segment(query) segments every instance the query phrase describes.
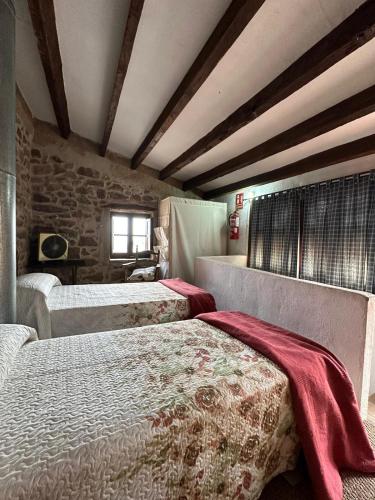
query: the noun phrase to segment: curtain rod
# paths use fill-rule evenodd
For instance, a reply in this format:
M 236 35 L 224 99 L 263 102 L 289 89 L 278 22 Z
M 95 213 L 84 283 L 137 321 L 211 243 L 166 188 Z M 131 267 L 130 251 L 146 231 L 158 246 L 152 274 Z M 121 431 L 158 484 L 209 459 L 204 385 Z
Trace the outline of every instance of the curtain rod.
M 370 170 L 370 171 L 358 173 L 359 174 L 351 174 L 342 177 L 315 182 L 304 186 L 299 186 L 290 188 L 272 193 L 269 193 L 257 196 L 253 199 L 258 199 L 263 198 L 280 195 L 281 194 L 285 194 L 294 191 L 301 191 L 310 188 L 314 186 L 320 186 L 329 184 L 341 181 L 345 181 L 354 179 L 356 177 L 365 177 L 374 174 L 375 170 Z

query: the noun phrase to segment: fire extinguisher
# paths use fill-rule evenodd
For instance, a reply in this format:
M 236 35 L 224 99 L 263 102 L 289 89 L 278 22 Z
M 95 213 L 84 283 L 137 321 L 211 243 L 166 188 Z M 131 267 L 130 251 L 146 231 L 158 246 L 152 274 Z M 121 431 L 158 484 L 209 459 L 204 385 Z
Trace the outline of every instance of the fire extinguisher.
M 230 234 L 230 239 L 233 240 L 238 240 L 239 238 L 240 233 L 239 228 L 239 213 L 236 209 L 230 216 L 229 218 Z

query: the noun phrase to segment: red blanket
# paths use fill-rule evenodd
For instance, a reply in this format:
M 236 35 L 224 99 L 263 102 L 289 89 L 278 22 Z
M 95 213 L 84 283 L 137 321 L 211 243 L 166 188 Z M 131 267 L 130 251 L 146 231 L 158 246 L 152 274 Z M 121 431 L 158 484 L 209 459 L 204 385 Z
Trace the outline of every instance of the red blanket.
M 322 346 L 299 335 L 287 331 L 240 312 L 218 312 L 200 315 L 196 318 L 204 321 L 224 331 L 255 349 L 277 364 L 288 376 L 291 390 L 295 420 L 317 499 L 322 500 L 341 500 L 343 495 L 342 485 L 339 470 L 346 469 L 367 473 L 375 473 L 375 456 L 370 444 L 359 413 L 351 381 L 344 367 L 339 360 Z
M 179 278 L 174 279 L 168 279 L 160 280 L 159 282 L 171 289 L 187 298 L 189 302 L 190 310 L 190 317 L 193 318 L 198 314 L 216 311 L 216 306 L 215 301 L 212 295 L 206 291 L 200 288 L 185 282 Z

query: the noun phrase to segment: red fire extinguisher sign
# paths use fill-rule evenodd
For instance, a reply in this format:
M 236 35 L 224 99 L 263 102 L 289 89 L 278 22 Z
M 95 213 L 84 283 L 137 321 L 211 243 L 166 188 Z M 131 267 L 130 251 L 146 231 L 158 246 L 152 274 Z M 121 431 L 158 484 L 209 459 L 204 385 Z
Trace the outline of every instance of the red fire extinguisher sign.
M 239 193 L 237 194 L 236 195 L 236 209 L 241 209 L 243 208 L 244 198 L 244 193 Z

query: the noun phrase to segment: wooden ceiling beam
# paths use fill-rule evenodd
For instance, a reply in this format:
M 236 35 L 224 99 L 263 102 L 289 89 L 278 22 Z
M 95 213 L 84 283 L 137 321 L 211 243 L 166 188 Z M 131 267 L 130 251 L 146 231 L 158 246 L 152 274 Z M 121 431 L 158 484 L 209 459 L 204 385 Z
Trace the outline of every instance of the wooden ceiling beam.
M 230 5 L 174 93 L 132 158 L 132 169 L 137 168 L 148 155 L 195 94 L 219 62 L 263 4 L 265 0 L 232 0 Z
M 45 74 L 48 87 L 58 126 L 62 137 L 68 138 L 71 130 L 70 126 L 66 96 L 65 92 L 61 57 L 57 33 L 54 6 L 53 0 L 46 1 L 40 0 L 28 0 L 28 3 L 34 30 L 37 40 L 41 60 Z
M 141 16 L 144 3 L 144 0 L 131 0 L 129 8 L 120 55 L 119 59 L 114 83 L 105 127 L 102 142 L 99 149 L 100 155 L 105 156 L 116 115 L 119 101 L 129 64 L 138 27 Z
M 212 199 L 230 192 L 246 188 L 270 183 L 317 170 L 333 165 L 339 164 L 351 160 L 374 154 L 375 154 L 375 134 L 335 147 L 271 171 L 266 172 L 204 193 L 204 199 Z
M 265 87 L 241 106 L 162 170 L 160 174 L 160 179 L 164 179 L 174 174 L 185 166 L 223 141 L 240 129 L 256 119 L 265 112 L 304 86 L 345 57 L 372 39 L 375 35 L 375 1 L 367 0 L 350 16 L 337 27 L 306 52 L 296 61 Z
M 367 115 L 371 113 L 375 112 L 375 85 L 374 85 L 312 117 L 283 132 L 259 145 L 183 183 L 183 190 L 189 190 L 211 181 L 239 170 L 273 155 L 279 153 L 323 134 L 331 131 L 343 125 Z

